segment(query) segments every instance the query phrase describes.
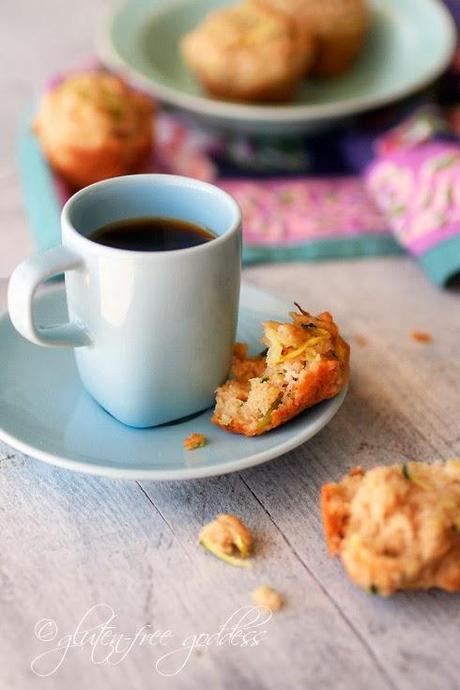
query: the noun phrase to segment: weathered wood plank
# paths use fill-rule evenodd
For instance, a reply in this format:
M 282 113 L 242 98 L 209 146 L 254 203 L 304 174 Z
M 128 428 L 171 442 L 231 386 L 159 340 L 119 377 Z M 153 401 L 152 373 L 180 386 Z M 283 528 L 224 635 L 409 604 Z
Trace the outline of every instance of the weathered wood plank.
M 216 645 L 193 656 L 183 672 L 174 677 L 174 688 L 201 687 L 205 679 L 217 688 L 231 687 L 230 679 L 241 687 L 281 687 L 286 678 L 297 688 L 308 679 L 318 688 L 366 688 L 369 673 L 375 678 L 374 688 L 392 687 L 381 678 L 371 654 L 350 630 L 343 617 L 282 537 L 260 505 L 237 476 L 187 484 L 149 485 L 145 488 L 158 510 L 135 483 L 109 481 L 63 472 L 15 454 L 11 459 L 2 447 L 1 453 L 0 489 L 2 524 L 8 526 L 1 536 L 1 579 L 3 584 L 0 595 L 2 642 L 0 653 L 0 677 L 5 671 L 11 675 L 4 680 L 13 688 L 33 687 L 39 681 L 27 668 L 33 658 L 48 647 L 33 638 L 34 623 L 43 618 L 55 619 L 62 632 L 72 632 L 85 612 L 95 604 L 108 604 L 116 611 L 120 631 L 128 633 L 149 622 L 163 630 L 172 629 L 177 648 L 188 635 L 217 631 L 233 613 L 249 604 L 249 590 L 267 580 L 287 593 L 287 609 L 264 626 L 268 637 L 255 649 Z M 89 649 L 74 649 L 56 673 L 46 680 L 46 688 L 77 687 L 75 676 L 77 669 L 79 687 L 97 683 L 97 687 L 132 687 L 153 677 L 156 688 L 167 682 L 152 669 L 156 656 L 148 650 L 137 649 L 117 667 L 92 665 L 88 657 Z M 251 571 L 232 569 L 201 551 L 195 540 L 202 521 L 223 510 L 233 510 L 244 515 L 259 536 L 259 556 Z M 340 667 L 340 678 L 330 660 L 334 656 Z
M 136 484 L 95 479 L 57 470 L 28 459 L 17 456 L 1 463 L 0 486 L 2 524 L 7 527 L 2 534 L 0 606 L 1 662 L 0 670 L 1 686 L 12 690 L 37 687 L 56 688 L 96 687 L 100 688 L 171 687 L 171 680 L 156 673 L 154 666 L 160 655 L 179 646 L 186 635 L 202 629 L 193 601 L 186 601 L 186 590 L 181 587 L 181 577 L 193 580 L 195 569 L 193 562 L 181 547 L 158 512 Z M 70 650 L 58 672 L 44 679 L 31 672 L 30 665 L 33 659 L 51 646 L 34 639 L 34 624 L 44 618 L 54 619 L 59 627 L 57 638 L 74 631 L 85 613 L 93 606 L 103 604 L 113 607 L 117 633 L 132 634 L 148 623 L 161 630 L 171 629 L 176 636 L 161 653 L 154 648 L 134 646 L 132 652 L 118 665 L 92 663 L 90 646 Z M 174 688 L 200 687 L 207 681 L 214 687 L 226 687 L 220 681 L 219 666 L 209 655 L 198 658 L 195 653 L 185 671 L 174 678 Z M 35 663 L 36 672 L 48 673 L 59 658 Z M 99 645 L 97 652 L 100 658 L 104 656 L 104 649 Z
M 205 587 L 205 597 L 197 598 L 196 605 L 205 619 L 211 601 L 214 616 L 224 617 L 231 598 L 240 605 L 248 601 L 249 590 L 266 581 L 286 593 L 287 601 L 286 610 L 273 618 L 269 634 L 263 648 L 256 650 L 246 659 L 244 677 L 249 684 L 252 677 L 258 677 L 259 687 L 274 687 L 283 683 L 283 679 L 289 678 L 295 687 L 308 681 L 313 687 L 367 687 L 367 679 L 371 673 L 377 686 L 391 687 L 384 673 L 363 641 L 354 632 L 322 587 L 296 553 L 257 499 L 236 474 L 231 476 L 197 482 L 157 484 L 150 482 L 142 482 L 143 487 L 172 526 L 179 541 L 196 553 L 196 536 L 201 525 L 220 512 L 233 512 L 242 516 L 253 529 L 258 542 L 257 557 L 253 569 L 247 573 L 231 569 L 210 557 L 198 557 L 197 583 L 189 583 L 191 587 Z M 333 642 L 329 634 L 332 628 L 334 632 Z M 330 663 L 333 655 L 337 663 Z
M 368 346 L 354 349 L 353 379 L 349 398 L 330 426 L 305 446 L 268 465 L 228 477 L 181 484 L 125 483 L 82 477 L 43 466 L 2 447 L 0 470 L 3 522 L 9 529 L 1 538 L 3 595 L 0 599 L 8 640 L 1 653 L 9 662 L 11 688 L 33 686 L 37 682 L 26 666 L 41 647 L 30 632 L 39 617 L 58 617 L 62 629 L 71 630 L 90 604 L 107 601 L 116 609 L 122 628 L 130 632 L 148 619 L 161 628 L 171 627 L 180 641 L 188 634 L 216 630 L 232 612 L 248 603 L 250 589 L 267 580 L 287 595 L 287 609 L 267 624 L 267 638 L 256 649 L 216 648 L 194 655 L 182 673 L 169 680 L 169 688 L 197 687 L 212 678 L 213 686 L 271 688 L 279 685 L 356 688 L 372 686 L 386 688 L 454 688 L 459 677 L 458 646 L 458 598 L 438 593 L 399 595 L 387 602 L 358 592 L 345 578 L 338 563 L 326 557 L 318 511 L 318 494 L 322 482 L 339 476 L 354 464 L 370 465 L 415 457 L 447 457 L 459 452 L 458 407 L 458 362 L 455 345 L 460 318 L 454 309 L 459 295 L 436 292 L 407 260 L 380 260 L 354 264 L 256 268 L 245 272 L 255 282 L 301 300 L 310 308 L 328 307 L 336 313 L 353 341 L 357 334 L 367 334 Z M 240 513 L 255 530 L 259 546 L 255 567 L 250 571 L 233 570 L 204 553 L 195 544 L 200 525 L 220 510 Z M 153 656 L 140 649 L 116 668 L 91 665 L 82 650 L 74 650 L 57 674 L 44 682 L 48 688 L 72 686 L 77 668 L 84 681 L 100 687 L 122 687 L 151 677 Z M 427 328 L 436 336 L 432 345 L 423 347 L 409 340 L 411 327 Z M 380 285 L 399 269 L 399 292 L 392 286 L 382 298 Z M 366 284 L 365 298 L 354 285 Z M 167 681 L 155 674 L 156 688 Z M 414 302 L 411 289 L 417 292 L 421 304 Z M 444 329 L 449 314 L 449 330 Z

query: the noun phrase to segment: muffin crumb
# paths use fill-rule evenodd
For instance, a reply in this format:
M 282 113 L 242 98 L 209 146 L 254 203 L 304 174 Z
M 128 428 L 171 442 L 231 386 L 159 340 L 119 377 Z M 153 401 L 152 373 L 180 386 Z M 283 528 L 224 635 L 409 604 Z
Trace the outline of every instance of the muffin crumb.
M 283 607 L 284 603 L 283 597 L 278 592 L 268 585 L 261 585 L 251 592 L 251 598 L 256 606 L 265 608 L 269 610 L 273 613 L 278 611 Z
M 207 438 L 204 434 L 200 433 L 192 432 L 188 437 L 184 439 L 183 443 L 185 450 L 192 450 L 203 447 L 207 444 Z
M 416 330 L 411 331 L 411 336 L 413 340 L 420 343 L 427 344 L 431 343 L 433 341 L 433 337 L 430 333 Z
M 368 339 L 364 336 L 360 334 L 356 334 L 358 335 L 355 335 L 355 340 L 358 346 L 363 348 L 367 346 L 368 344 Z
M 202 527 L 199 536 L 199 543 L 205 548 L 219 558 L 232 565 L 239 567 L 250 567 L 249 557 L 251 553 L 253 545 L 253 538 L 251 532 L 237 516 L 229 514 L 220 514 L 214 520 Z

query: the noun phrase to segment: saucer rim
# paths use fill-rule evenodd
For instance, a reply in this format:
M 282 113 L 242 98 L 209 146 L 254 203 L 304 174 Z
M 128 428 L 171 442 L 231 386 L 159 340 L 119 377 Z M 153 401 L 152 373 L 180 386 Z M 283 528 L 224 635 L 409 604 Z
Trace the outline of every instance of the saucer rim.
M 146 469 L 108 466 L 66 457 L 59 453 L 55 453 L 41 449 L 21 440 L 4 429 L 0 419 L 0 440 L 22 454 L 50 465 L 72 471 L 89 475 L 117 479 L 163 481 L 199 479 L 227 474 L 247 469 L 279 457 L 308 441 L 326 426 L 330 422 L 342 405 L 348 390 L 348 385 L 335 397 L 318 403 L 325 408 L 315 422 L 308 421 L 307 427 L 295 432 L 286 440 L 269 448 L 221 465 L 217 464 L 175 469 Z M 275 295 L 245 281 L 242 285 L 263 296 L 279 303 L 285 310 L 290 306 Z M 6 310 L 0 316 L 0 338 L 3 328 L 13 328 Z M 44 292 L 41 297 L 62 291 L 62 287 L 55 287 Z
M 88 464 L 81 461 L 63 457 L 33 447 L 17 439 L 0 427 L 0 440 L 22 454 L 50 465 L 79 473 L 115 479 L 162 481 L 182 481 L 219 476 L 245 470 L 250 468 L 278 458 L 311 439 L 329 423 L 341 407 L 348 391 L 348 385 L 337 396 L 324 402 L 327 407 L 320 419 L 304 433 L 300 432 L 292 437 L 287 441 L 272 448 L 223 465 L 206 466 L 171 470 L 164 470 L 152 469 L 148 470 L 107 467 L 96 464 Z

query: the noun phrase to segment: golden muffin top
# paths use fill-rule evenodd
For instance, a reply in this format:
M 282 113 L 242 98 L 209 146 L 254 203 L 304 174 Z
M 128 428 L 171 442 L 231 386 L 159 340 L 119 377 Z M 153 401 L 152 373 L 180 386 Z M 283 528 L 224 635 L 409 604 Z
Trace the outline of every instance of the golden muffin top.
M 71 143 L 77 147 L 91 148 L 103 145 L 110 139 L 133 139 L 142 138 L 151 127 L 151 116 L 153 112 L 153 104 L 147 96 L 132 88 L 119 78 L 106 72 L 80 72 L 68 77 L 43 97 L 35 123 L 35 127 L 39 135 L 45 132 L 52 133 L 55 142 Z
M 369 10 L 367 0 L 252 0 L 256 4 L 260 3 L 295 19 L 308 22 L 313 31 L 319 30 L 332 33 L 337 29 L 336 22 L 343 30 L 344 24 L 352 27 L 367 23 Z
M 329 312 L 324 312 L 316 317 L 298 307 L 300 312 L 290 312 L 292 323 L 282 323 L 271 321 L 264 323 L 264 336 L 261 341 L 268 347 L 267 360 L 267 365 L 271 366 L 298 360 L 309 361 L 330 353 L 342 361 L 348 356 L 348 348 L 343 348 L 338 328 Z
M 273 11 L 268 7 L 255 4 L 243 4 L 213 12 L 205 20 L 196 30 L 196 33 L 206 37 L 209 42 L 219 46 L 220 50 L 245 49 L 269 45 L 274 51 L 276 43 L 297 40 L 296 31 L 291 22 L 287 17 Z
M 269 41 L 285 38 L 289 28 L 279 16 L 262 8 L 243 5 L 214 13 L 203 26 L 212 38 L 220 43 L 222 48 L 247 47 Z

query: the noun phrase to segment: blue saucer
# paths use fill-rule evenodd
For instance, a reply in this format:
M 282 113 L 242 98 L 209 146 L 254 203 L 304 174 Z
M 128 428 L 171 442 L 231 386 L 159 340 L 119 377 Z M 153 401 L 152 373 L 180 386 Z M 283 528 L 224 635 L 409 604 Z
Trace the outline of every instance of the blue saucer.
M 163 480 L 196 478 L 222 474 L 247 468 L 275 458 L 308 440 L 328 423 L 342 404 L 347 391 L 306 411 L 284 426 L 254 439 L 227 433 L 212 424 L 210 410 L 178 422 L 146 430 L 132 429 L 119 423 L 99 406 L 82 388 L 71 351 L 40 348 L 23 339 L 14 329 L 5 314 L 0 320 L 0 438 L 23 453 L 60 467 L 91 474 L 117 478 Z M 238 335 L 238 340 L 248 342 L 255 350 L 260 349 L 261 321 L 268 319 L 286 319 L 290 306 L 251 286 L 242 287 Z M 36 322 L 50 325 L 66 319 L 65 295 L 62 287 L 40 296 L 36 301 Z M 204 433 L 209 439 L 205 447 L 192 451 L 184 451 L 183 439 L 192 432 Z

